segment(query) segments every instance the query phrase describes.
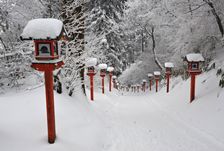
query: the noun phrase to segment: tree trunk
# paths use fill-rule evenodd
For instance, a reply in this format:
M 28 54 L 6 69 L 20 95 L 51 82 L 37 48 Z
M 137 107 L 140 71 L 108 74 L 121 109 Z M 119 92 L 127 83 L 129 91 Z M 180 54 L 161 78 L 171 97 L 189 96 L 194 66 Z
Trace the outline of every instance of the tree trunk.
M 154 57 L 155 62 L 160 69 L 161 71 L 163 68 L 163 67 L 158 59 L 156 55 L 156 50 L 155 52 L 156 45 L 154 33 L 154 27 L 152 27 L 151 30 L 152 46 L 152 49 Z
M 224 29 L 222 24 L 222 20 L 221 19 L 217 13 L 215 8 L 213 4 L 210 0 L 204 0 L 202 1 L 206 2 L 211 9 L 211 11 L 215 18 L 219 28 L 220 32 L 223 38 L 224 33 Z

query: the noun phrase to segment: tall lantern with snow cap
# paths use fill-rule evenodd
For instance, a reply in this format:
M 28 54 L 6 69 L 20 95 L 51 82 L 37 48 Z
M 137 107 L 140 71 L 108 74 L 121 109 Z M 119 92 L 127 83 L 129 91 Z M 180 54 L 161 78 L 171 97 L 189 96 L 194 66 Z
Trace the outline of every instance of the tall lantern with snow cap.
M 117 85 L 116 87 L 117 81 L 117 76 L 112 76 L 113 86 L 113 88 L 117 89 Z
M 152 84 L 153 74 L 149 73 L 148 72 L 149 84 L 149 90 L 151 91 Z
M 159 71 L 155 71 L 154 74 L 154 78 L 156 82 L 156 92 L 158 92 L 158 84 L 160 79 L 161 73 Z
M 142 91 L 145 92 L 146 88 L 146 80 L 144 78 L 142 81 Z
M 204 60 L 204 59 L 202 55 L 198 53 L 190 53 L 192 54 L 187 54 L 184 59 L 186 62 L 187 60 L 188 66 L 188 72 L 191 76 L 191 80 L 190 95 L 190 104 L 195 98 L 195 83 L 196 75 L 197 75 L 201 74 L 202 70 L 201 72 L 200 63 L 205 61 Z
M 111 93 L 112 83 L 112 79 L 114 68 L 112 67 L 108 67 L 107 70 L 109 73 L 109 90 Z
M 106 75 L 107 65 L 108 64 L 99 64 L 98 67 L 100 70 L 100 75 L 102 78 L 102 92 L 104 95 L 104 79 Z
M 95 73 L 96 75 L 95 71 L 95 67 L 97 63 L 97 59 L 95 58 L 89 58 L 88 60 L 87 58 L 86 64 L 87 70 L 88 68 L 87 73 L 88 77 L 89 75 L 90 81 L 90 98 L 93 102 L 94 98 L 94 85 L 93 80 Z
M 172 71 L 173 66 L 174 67 L 173 63 L 169 62 L 167 62 L 166 61 L 165 66 L 166 71 L 165 71 L 167 82 L 167 94 L 169 92 L 169 88 L 170 78 Z
M 60 68 L 64 63 L 60 57 L 60 51 L 62 51 L 58 49 L 58 41 L 64 37 L 65 35 L 63 24 L 60 20 L 54 19 L 36 19 L 29 21 L 27 25 L 25 27 L 20 37 L 22 41 L 23 40 L 33 40 L 35 45 L 35 49 L 34 58 L 31 67 L 35 69 L 36 70 L 44 72 L 45 79 L 46 101 L 47 111 L 48 133 L 48 142 L 50 143 L 54 143 L 55 141 L 56 136 L 55 123 L 54 102 L 53 87 L 53 70 Z

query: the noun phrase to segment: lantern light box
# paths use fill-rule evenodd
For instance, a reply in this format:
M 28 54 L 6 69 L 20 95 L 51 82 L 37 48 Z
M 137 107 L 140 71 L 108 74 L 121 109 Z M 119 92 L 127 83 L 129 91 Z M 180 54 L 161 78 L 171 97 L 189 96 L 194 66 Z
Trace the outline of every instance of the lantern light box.
M 95 71 L 95 67 L 97 63 L 97 59 L 95 58 L 88 58 L 86 62 L 86 65 L 88 69 L 88 73 L 90 73 Z
M 153 74 L 149 73 L 148 74 L 147 76 L 150 78 L 153 78 Z
M 174 68 L 174 64 L 170 62 L 167 62 L 165 63 L 166 73 L 171 73 L 172 68 Z
M 63 36 L 64 38 L 65 31 L 63 27 L 63 23 L 59 20 L 51 18 L 46 18 L 48 19 L 42 18 L 40 19 L 34 19 L 28 22 L 28 23 L 24 29 L 23 32 L 20 37 L 22 41 L 23 40 L 34 40 L 35 46 L 35 59 L 38 60 L 44 60 L 48 61 L 52 60 L 59 59 L 60 55 L 60 50 L 58 50 L 58 42 Z
M 98 67 L 100 70 L 100 75 L 105 76 L 106 75 L 107 65 L 108 64 L 99 64 Z
M 193 72 L 200 73 L 201 71 L 200 66 L 200 62 L 204 62 L 204 59 L 202 55 L 198 53 L 190 53 L 192 54 L 188 54 L 186 55 L 184 60 L 188 62 L 188 71 L 189 73 Z
M 155 79 L 159 79 L 159 78 L 161 74 L 159 71 L 155 71 L 154 73 Z

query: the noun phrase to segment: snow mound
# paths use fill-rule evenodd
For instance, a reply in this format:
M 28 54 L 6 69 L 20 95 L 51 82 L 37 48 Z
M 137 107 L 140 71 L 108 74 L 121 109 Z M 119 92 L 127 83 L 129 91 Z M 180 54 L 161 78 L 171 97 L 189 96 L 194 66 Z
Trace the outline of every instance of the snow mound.
M 116 76 L 112 76 L 112 79 L 116 79 L 118 77 Z
M 165 65 L 166 68 L 173 68 L 174 66 L 174 64 L 170 62 L 166 62 Z
M 108 66 L 107 71 L 110 72 L 114 71 L 114 68 L 113 67 L 109 67 Z
M 86 66 L 89 67 L 91 67 L 96 66 L 97 62 L 97 59 L 95 58 L 88 58 L 86 62 Z
M 153 74 L 149 73 L 148 72 L 148 77 L 153 77 Z
M 162 74 L 158 71 L 155 71 L 154 74 L 156 76 L 160 76 Z
M 146 80 L 144 79 L 141 81 L 144 83 L 146 83 Z
M 197 53 L 190 53 L 192 54 L 187 54 L 186 57 L 185 57 L 188 62 L 203 62 L 204 60 L 204 58 L 201 54 Z
M 40 18 L 42 19 L 34 19 L 28 22 L 28 23 L 24 29 L 22 34 L 21 35 L 21 39 L 31 39 L 29 40 L 36 39 L 56 39 L 61 35 L 63 27 L 63 25 L 62 21 L 56 19 L 50 18 L 44 18 L 46 19 Z
M 107 64 L 99 64 L 98 66 L 100 70 L 105 69 L 107 69 Z

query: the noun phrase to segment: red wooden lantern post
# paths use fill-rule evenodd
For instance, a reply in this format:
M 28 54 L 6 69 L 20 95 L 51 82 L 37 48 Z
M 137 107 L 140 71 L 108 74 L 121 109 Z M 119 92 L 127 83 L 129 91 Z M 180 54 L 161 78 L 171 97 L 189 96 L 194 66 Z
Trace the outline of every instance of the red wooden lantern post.
M 102 94 L 104 94 L 105 93 L 104 88 L 105 83 L 104 85 L 104 79 L 106 75 L 107 64 L 99 64 L 98 66 L 100 70 L 100 75 L 102 79 L 102 83 L 101 81 L 102 85 Z
M 197 75 L 201 74 L 200 63 L 205 61 L 204 60 L 204 59 L 202 55 L 198 53 L 194 53 L 186 55 L 184 60 L 187 61 L 188 65 L 188 73 L 190 74 L 191 78 L 190 94 L 190 104 L 195 98 L 195 89 L 196 75 Z
M 108 67 L 107 70 L 109 73 L 109 90 L 111 93 L 112 87 L 112 79 L 114 68 L 112 67 Z
M 112 76 L 113 86 L 114 89 L 117 89 L 117 84 L 116 86 L 117 82 L 117 76 Z
M 167 83 L 167 94 L 169 91 L 170 77 L 171 76 L 172 68 L 174 67 L 173 63 L 169 62 L 166 62 L 165 65 L 166 73 L 165 71 Z
M 86 65 L 88 69 L 87 75 L 89 76 L 90 80 L 90 98 L 92 102 L 94 99 L 94 76 L 96 73 L 95 74 L 95 70 L 94 66 L 95 67 L 97 63 L 97 59 L 95 58 L 91 58 L 87 59 Z
M 156 82 L 156 92 L 158 92 L 158 86 L 160 78 L 161 73 L 159 71 L 155 71 L 154 74 L 154 78 Z
M 63 24 L 61 21 L 54 19 L 35 19 L 30 21 L 29 21 L 22 33 L 20 38 L 23 40 L 34 40 L 35 46 L 35 52 L 34 54 L 35 56 L 33 61 L 31 67 L 39 71 L 44 72 L 45 81 L 46 101 L 47 116 L 48 134 L 48 142 L 52 144 L 53 143 L 54 143 L 56 138 L 55 119 L 54 101 L 53 84 L 53 72 L 54 70 L 59 68 L 64 64 L 62 60 L 60 58 L 60 52 L 58 49 L 58 40 L 59 40 L 64 36 L 63 33 Z
M 146 88 L 146 80 L 144 80 L 146 79 L 142 80 L 142 91 L 145 92 Z
M 150 73 L 148 73 L 149 83 L 149 89 L 151 92 L 152 85 L 153 75 Z
M 137 91 L 138 93 L 140 89 L 140 85 L 137 85 Z

